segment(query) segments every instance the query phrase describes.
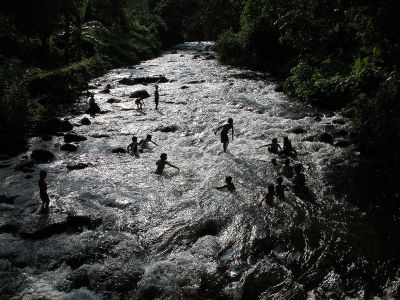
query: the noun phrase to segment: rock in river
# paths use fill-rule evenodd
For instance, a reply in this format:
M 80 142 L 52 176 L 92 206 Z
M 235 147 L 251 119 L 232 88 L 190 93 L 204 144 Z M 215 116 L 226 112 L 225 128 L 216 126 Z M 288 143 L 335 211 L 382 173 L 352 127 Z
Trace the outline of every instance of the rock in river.
M 77 142 L 86 141 L 87 139 L 86 137 L 79 135 L 75 133 L 67 133 L 64 137 L 65 144 L 66 143 Z
M 159 75 L 160 76 L 151 77 L 147 77 L 129 78 L 124 78 L 119 81 L 120 84 L 127 85 L 147 84 L 158 83 L 166 83 L 169 81 L 168 80 L 165 76 Z
M 49 151 L 41 149 L 36 149 L 35 151 L 34 149 L 31 155 L 31 158 L 37 161 L 37 162 L 44 163 L 52 161 L 55 157 L 54 154 Z
M 129 97 L 132 98 L 139 98 L 144 99 L 150 97 L 150 94 L 145 90 L 139 90 L 137 91 L 136 91 L 132 93 L 131 93 Z
M 63 145 L 60 148 L 60 150 L 69 152 L 73 152 L 77 151 L 78 147 L 78 146 L 73 144 L 67 143 Z

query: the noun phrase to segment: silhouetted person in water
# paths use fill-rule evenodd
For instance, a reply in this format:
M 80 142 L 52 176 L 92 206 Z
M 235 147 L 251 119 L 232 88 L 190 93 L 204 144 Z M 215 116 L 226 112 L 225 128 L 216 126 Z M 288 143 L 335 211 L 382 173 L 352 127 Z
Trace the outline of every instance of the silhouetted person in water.
M 100 108 L 97 103 L 96 103 L 94 98 L 94 94 L 91 94 L 89 101 L 89 107 L 86 111 L 87 114 L 93 115 L 97 114 L 101 112 Z
M 143 110 L 143 99 L 141 98 L 139 98 L 135 100 L 135 104 L 137 105 L 137 110 Z
M 221 141 L 223 144 L 223 149 L 226 154 L 226 152 L 229 142 L 229 135 L 228 137 L 229 130 L 232 130 L 232 141 L 234 137 L 233 119 L 229 117 L 228 122 L 228 123 L 222 126 L 221 126 L 215 130 L 214 134 L 218 134 L 217 133 L 221 128 Z
M 47 176 L 47 172 L 43 170 L 39 173 L 40 178 L 38 182 L 40 193 L 40 197 L 42 201 L 41 210 L 40 208 L 40 213 L 48 213 L 49 209 L 49 204 L 50 200 L 48 195 L 47 192 L 47 185 L 45 181 L 45 180 Z
M 281 183 L 283 183 L 283 179 L 282 177 L 278 177 L 277 180 L 277 185 L 275 187 L 275 192 L 277 197 L 281 200 L 283 200 L 285 197 L 285 190 L 287 190 L 287 188 L 286 186 Z
M 168 165 L 172 167 L 178 169 L 176 170 L 180 170 L 179 168 L 173 165 L 167 161 L 167 155 L 166 153 L 162 153 L 160 156 L 160 161 L 159 159 L 156 163 L 157 167 L 155 174 L 160 175 L 162 175 L 165 165 Z
M 263 202 L 265 201 L 267 205 L 272 206 L 273 204 L 274 197 L 275 193 L 275 189 L 273 184 L 269 184 L 271 185 L 268 185 L 268 190 L 266 194 L 261 201 L 259 205 L 262 206 Z
M 271 161 L 271 163 L 274 167 L 278 167 L 278 164 L 276 159 L 274 158 L 272 159 L 271 159 L 270 163 Z
M 153 141 L 152 142 L 152 137 L 151 135 L 147 135 L 146 139 L 143 139 L 139 141 L 140 150 L 142 153 L 144 149 L 148 149 L 149 148 L 149 144 L 150 142 L 157 146 L 159 146 L 158 144 Z
M 294 166 L 295 175 L 293 181 L 293 189 L 295 193 L 306 193 L 307 191 L 305 184 L 305 175 L 301 172 L 302 168 L 302 165 L 300 164 Z
M 278 154 L 279 149 L 281 149 L 282 151 L 282 149 L 278 142 L 276 138 L 272 139 L 272 140 L 271 144 L 264 145 L 257 148 L 257 149 L 265 147 L 268 147 L 268 151 L 271 153 L 276 154 Z
M 284 137 L 283 140 L 283 149 L 282 153 L 287 155 L 290 156 L 297 156 L 297 153 L 295 149 L 293 148 L 292 143 L 289 139 L 288 137 Z
M 155 100 L 155 109 L 158 110 L 159 100 L 159 94 L 158 85 L 155 85 L 154 102 Z
M 132 138 L 132 143 L 130 143 L 127 147 L 127 151 L 132 154 L 137 154 L 138 152 L 138 145 L 137 138 L 138 137 L 134 136 Z
M 216 187 L 216 189 L 221 190 L 226 188 L 227 190 L 231 192 L 235 191 L 235 186 L 232 181 L 232 177 L 231 176 L 227 176 L 225 179 L 226 184 L 225 185 L 220 187 Z
M 282 168 L 282 175 L 287 178 L 290 179 L 293 177 L 293 172 L 294 174 L 293 168 L 290 164 L 290 159 L 286 159 Z

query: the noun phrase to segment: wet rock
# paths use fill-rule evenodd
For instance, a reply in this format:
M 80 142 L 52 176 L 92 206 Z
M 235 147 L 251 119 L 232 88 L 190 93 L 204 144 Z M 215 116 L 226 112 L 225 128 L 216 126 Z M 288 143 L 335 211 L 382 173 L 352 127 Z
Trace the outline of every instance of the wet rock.
M 91 136 L 91 137 L 96 138 L 108 138 L 111 136 L 107 134 L 94 134 L 92 135 Z
M 124 78 L 119 81 L 120 84 L 127 85 L 147 84 L 160 83 L 166 83 L 169 81 L 168 80 L 165 76 L 161 75 L 153 77 L 146 77 L 132 78 L 134 79 L 128 78 Z
M 216 59 L 216 56 L 212 54 L 208 55 L 205 57 L 205 60 L 212 60 Z
M 132 93 L 131 93 L 129 97 L 132 98 L 138 98 L 145 99 L 151 96 L 150 95 L 146 90 L 139 90 L 137 91 L 136 91 Z
M 189 87 L 184 85 L 184 86 L 181 87 L 181 89 L 188 89 Z
M 323 121 L 321 120 L 323 119 L 319 116 L 315 116 L 314 119 L 314 121 L 319 122 Z
M 331 144 L 333 144 L 334 140 L 333 136 L 330 134 L 326 132 L 325 132 L 320 135 L 319 134 L 318 141 L 321 142 Z
M 64 135 L 64 142 L 67 143 L 77 142 L 86 141 L 87 139 L 86 137 L 79 135 L 75 133 L 66 133 L 68 134 Z
M 82 119 L 81 119 L 80 123 L 83 125 L 90 125 L 91 123 L 90 119 L 86 117 Z
M 187 82 L 187 84 L 197 84 L 204 83 L 207 81 L 203 80 L 195 80 Z
M 101 110 L 98 104 L 96 103 L 92 104 L 90 106 L 85 112 L 87 114 L 93 115 L 101 113 Z
M 44 163 L 52 161 L 55 157 L 54 154 L 49 151 L 41 149 L 36 149 L 35 151 L 34 149 L 30 157 L 40 163 Z
M 42 140 L 45 141 L 51 141 L 52 140 L 52 136 L 48 135 L 44 135 L 43 137 L 42 135 Z
M 15 198 L 19 197 L 17 196 L 12 196 L 8 197 L 5 195 L 0 195 L 0 204 L 6 204 L 13 205 L 14 203 Z
M 193 56 L 192 59 L 197 59 L 201 57 L 199 56 L 201 55 L 197 54 Z
M 305 127 L 299 126 L 297 126 L 295 127 L 290 130 L 291 133 L 298 134 L 303 134 L 307 132 L 304 128 Z
M 334 136 L 339 137 L 344 137 L 349 135 L 348 131 L 343 129 L 338 129 L 340 130 L 335 130 L 333 133 Z
M 52 118 L 41 122 L 38 126 L 37 130 L 39 134 L 55 134 L 58 132 L 68 132 L 72 130 L 73 129 L 73 125 L 67 120 L 63 120 L 59 118 Z
M 163 126 L 159 127 L 156 129 L 154 130 L 157 131 L 167 133 L 171 133 L 175 132 L 180 128 L 176 125 L 170 125 L 168 126 Z
M 21 171 L 25 173 L 29 173 L 35 171 L 33 170 L 35 163 L 35 161 L 33 160 L 28 160 L 23 162 L 22 162 L 16 165 L 14 169 L 17 171 Z
M 70 164 L 66 166 L 68 170 L 81 170 L 86 168 L 90 165 L 87 163 L 79 163 L 75 164 Z
M 351 142 L 348 140 L 347 140 L 341 139 L 343 140 L 339 140 L 335 142 L 334 146 L 336 147 L 340 147 L 342 148 L 347 147 L 351 145 Z
M 114 103 L 119 103 L 122 101 L 120 100 L 121 99 L 111 98 L 107 100 L 107 103 L 113 104 Z
M 112 153 L 119 153 L 123 154 L 127 153 L 126 149 L 125 149 L 121 147 L 117 148 L 116 148 L 112 150 Z
M 70 152 L 76 152 L 78 150 L 78 146 L 74 144 L 68 143 L 65 144 L 60 147 L 60 150 Z
M 106 87 L 106 89 L 111 89 L 112 88 L 111 84 L 107 84 Z
M 332 120 L 333 125 L 334 124 L 343 125 L 347 122 L 343 119 L 336 119 Z
M 104 94 L 109 94 L 110 93 L 110 89 L 109 88 L 105 88 L 105 89 L 100 91 L 99 93 Z
M 172 49 L 171 54 L 177 54 L 178 53 L 177 50 L 173 50 Z

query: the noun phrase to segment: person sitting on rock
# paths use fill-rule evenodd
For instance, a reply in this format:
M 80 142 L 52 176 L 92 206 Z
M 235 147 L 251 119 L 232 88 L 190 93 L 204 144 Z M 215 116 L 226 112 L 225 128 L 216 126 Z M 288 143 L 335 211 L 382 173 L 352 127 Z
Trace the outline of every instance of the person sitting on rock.
M 286 186 L 281 183 L 283 183 L 283 179 L 282 177 L 278 177 L 277 180 L 277 185 L 275 187 L 275 192 L 278 199 L 283 200 L 285 197 L 285 190 L 287 190 L 287 188 Z
M 290 179 L 293 177 L 293 172 L 294 174 L 293 168 L 290 164 L 290 159 L 286 159 L 284 162 L 284 166 L 282 168 L 282 175 L 287 178 Z
M 264 145 L 257 148 L 257 149 L 265 147 L 268 147 L 268 150 L 269 152 L 274 154 L 278 154 L 279 149 L 281 149 L 282 151 L 282 149 L 278 142 L 276 138 L 273 138 L 271 144 Z
M 45 180 L 47 176 L 47 172 L 43 170 L 39 173 L 40 178 L 38 182 L 40 193 L 40 197 L 42 202 L 40 211 L 38 212 L 43 213 L 48 213 L 49 209 L 49 204 L 50 200 L 47 191 L 47 184 L 45 181 Z
M 138 145 L 137 138 L 138 137 L 134 136 L 132 138 L 132 143 L 130 143 L 127 147 L 127 151 L 132 154 L 137 154 L 138 152 Z
M 172 167 L 178 169 L 176 170 L 180 170 L 179 168 L 173 165 L 167 161 L 167 155 L 166 153 L 162 153 L 160 156 L 160 161 L 159 159 L 156 163 L 157 167 L 155 174 L 159 175 L 163 175 L 162 174 L 166 164 Z
M 288 137 L 284 137 L 283 140 L 283 147 L 282 154 L 285 154 L 289 156 L 297 156 L 297 153 L 295 149 L 293 148 L 292 143 L 289 139 Z
M 230 118 L 228 119 L 228 123 L 216 129 L 214 133 L 216 135 L 219 130 L 222 129 L 221 132 L 221 143 L 223 143 L 223 150 L 226 154 L 226 152 L 229 142 L 229 135 L 228 137 L 229 130 L 232 130 L 232 141 L 234 137 L 234 133 L 233 120 L 234 119 Z
M 94 98 L 94 94 L 92 93 L 89 100 L 89 107 L 86 111 L 87 114 L 93 115 L 97 114 L 101 112 L 100 108 L 97 103 L 96 103 Z
M 158 110 L 159 100 L 159 94 L 158 85 L 155 85 L 155 91 L 154 95 L 155 99 L 154 97 L 155 105 L 155 110 Z
M 139 144 L 140 148 L 140 152 L 143 152 L 144 149 L 148 149 L 149 147 L 149 142 L 153 143 L 154 145 L 159 146 L 158 144 L 153 141 L 152 140 L 152 136 L 150 135 L 146 135 L 148 136 L 144 139 L 140 140 L 138 144 Z
M 216 189 L 221 190 L 225 189 L 225 187 L 228 191 L 232 192 L 236 190 L 235 186 L 232 181 L 232 177 L 231 176 L 227 176 L 225 179 L 226 184 L 223 186 L 219 187 L 215 187 Z
M 263 202 L 265 201 L 267 205 L 272 206 L 273 204 L 274 197 L 275 193 L 275 188 L 273 184 L 269 184 L 267 189 L 268 189 L 267 193 L 266 194 L 262 199 L 259 205 L 260 206 L 262 206 Z
M 143 100 L 143 98 L 139 98 L 135 100 L 135 104 L 137 105 L 137 110 L 143 110 L 143 103 L 144 105 Z
M 293 189 L 295 193 L 300 193 L 302 194 L 306 192 L 307 191 L 305 183 L 305 175 L 301 172 L 302 170 L 302 165 L 300 164 L 294 166 L 295 175 L 293 181 Z

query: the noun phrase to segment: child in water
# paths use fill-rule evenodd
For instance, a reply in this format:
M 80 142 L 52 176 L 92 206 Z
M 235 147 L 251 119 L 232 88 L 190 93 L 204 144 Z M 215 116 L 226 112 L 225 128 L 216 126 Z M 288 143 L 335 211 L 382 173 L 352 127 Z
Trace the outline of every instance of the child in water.
M 144 139 L 140 140 L 138 144 L 139 145 L 141 149 L 140 148 L 140 152 L 143 152 L 144 149 L 148 149 L 149 147 L 149 142 L 153 143 L 154 145 L 158 146 L 158 144 L 153 141 L 152 140 L 152 136 L 147 134 L 146 139 Z
M 154 97 L 155 105 L 155 110 L 158 110 L 159 98 L 159 94 L 158 85 L 155 85 L 155 95 L 154 93 L 155 99 Z
M 282 149 L 278 142 L 276 138 L 273 138 L 271 144 L 264 145 L 257 148 L 257 149 L 265 147 L 268 147 L 268 150 L 269 152 L 274 154 L 278 154 L 279 149 L 283 150 Z
M 302 168 L 302 166 L 303 165 L 299 164 L 294 167 L 295 175 L 294 179 L 293 180 L 293 189 L 295 193 L 306 193 L 307 191 L 305 184 L 305 175 L 301 172 Z
M 286 159 L 284 163 L 284 165 L 282 169 L 282 175 L 287 178 L 290 179 L 293 177 L 293 168 L 290 164 L 290 159 Z
M 180 170 L 179 168 L 173 165 L 167 161 L 167 155 L 166 153 L 162 153 L 160 156 L 160 161 L 159 159 L 156 163 L 157 167 L 155 174 L 160 175 L 162 175 L 165 165 L 168 165 L 172 167 L 178 169 L 176 170 Z
M 275 192 L 278 198 L 278 199 L 283 200 L 285 197 L 285 190 L 287 190 L 287 188 L 286 186 L 281 183 L 283 183 L 283 179 L 282 177 L 278 177 L 277 180 L 277 185 L 275 187 Z
M 221 143 L 223 143 L 223 149 L 226 154 L 226 152 L 229 142 L 229 135 L 228 137 L 229 130 L 232 130 L 232 141 L 234 137 L 233 119 L 229 117 L 228 122 L 228 123 L 216 129 L 214 133 L 216 135 L 219 130 L 222 129 L 221 132 Z
M 231 192 L 235 191 L 235 186 L 232 182 L 232 178 L 231 176 L 227 176 L 225 179 L 226 184 L 225 185 L 220 187 L 216 187 L 216 189 L 221 190 L 226 188 L 227 190 Z
M 141 98 L 139 98 L 135 100 L 135 104 L 137 105 L 137 110 L 143 110 L 143 99 Z
M 132 143 L 130 143 L 127 147 L 127 151 L 132 154 L 137 154 L 138 152 L 138 145 L 137 138 L 138 137 L 134 136 L 132 138 Z
M 47 185 L 45 181 L 45 180 L 47 176 L 47 172 L 43 170 L 39 173 L 40 178 L 38 182 L 40 193 L 40 197 L 42 201 L 42 203 L 41 208 L 39 212 L 42 213 L 48 213 L 49 209 L 49 201 L 50 201 L 49 197 L 47 193 Z
M 275 188 L 273 184 L 269 184 L 271 185 L 268 185 L 268 191 L 266 195 L 264 196 L 259 205 L 260 206 L 262 206 L 263 202 L 265 201 L 267 205 L 272 206 L 273 204 L 274 197 L 275 193 Z
M 296 151 L 293 147 L 291 142 L 288 137 L 284 137 L 283 140 L 283 148 L 282 153 L 287 155 L 290 156 L 297 156 L 297 152 Z

